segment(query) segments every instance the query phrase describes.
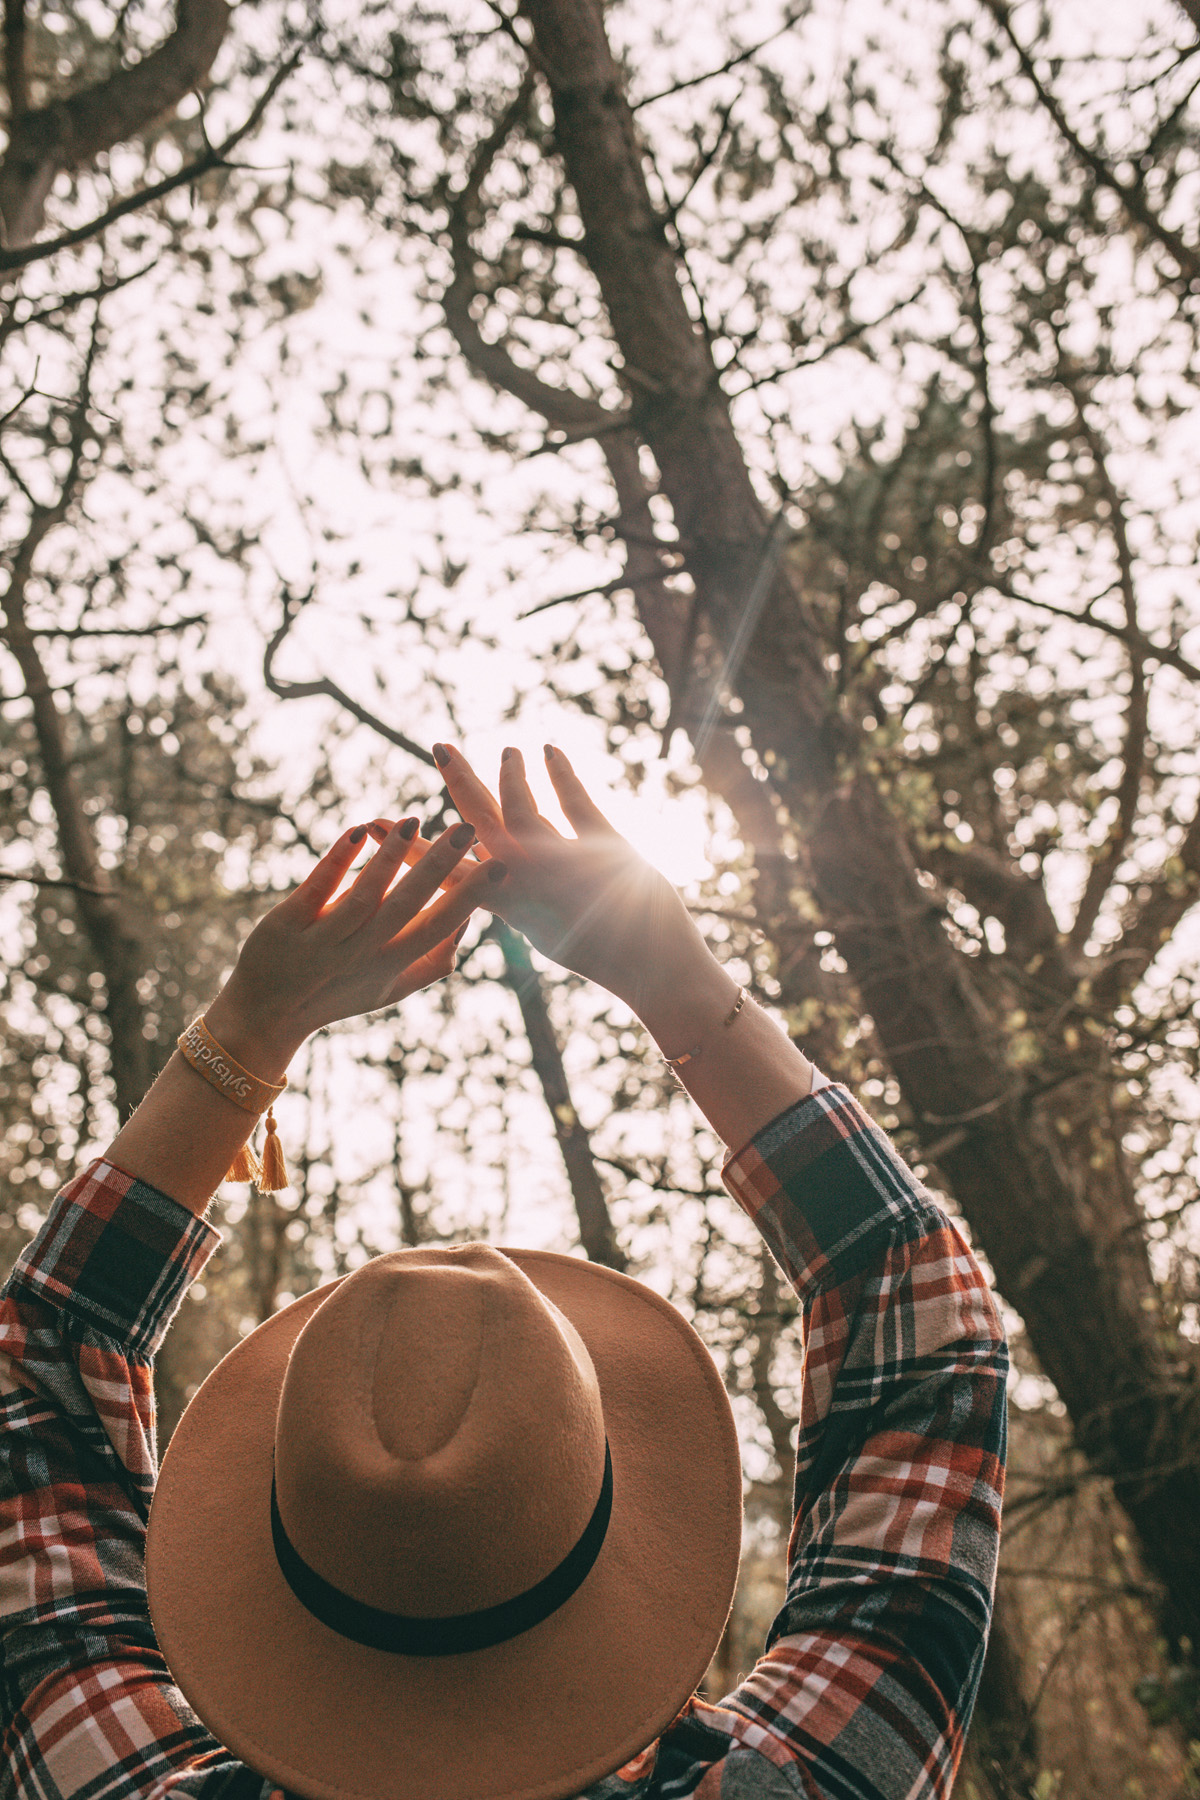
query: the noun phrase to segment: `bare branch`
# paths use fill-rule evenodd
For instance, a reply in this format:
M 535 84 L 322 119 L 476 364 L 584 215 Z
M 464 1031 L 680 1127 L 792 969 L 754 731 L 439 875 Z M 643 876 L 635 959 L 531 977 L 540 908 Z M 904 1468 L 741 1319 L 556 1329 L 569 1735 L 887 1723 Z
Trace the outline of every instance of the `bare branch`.
M 1078 421 L 1093 458 L 1109 510 L 1125 615 L 1130 668 L 1130 691 L 1127 709 L 1122 774 L 1117 790 L 1118 812 L 1106 844 L 1091 866 L 1069 936 L 1077 951 L 1085 945 L 1125 852 L 1134 827 L 1147 756 L 1149 692 L 1142 655 L 1137 647 L 1139 632 L 1133 555 L 1127 532 L 1124 503 L 1109 470 L 1105 444 L 1086 416 L 1086 397 L 1078 392 L 1065 368 L 1060 366 L 1059 378 L 1068 389 L 1075 404 Z
M 359 721 L 374 730 L 387 740 L 429 766 L 435 766 L 431 752 L 395 728 L 388 725 L 349 696 L 328 677 L 306 682 L 284 681 L 273 672 L 275 659 L 299 614 L 312 597 L 312 591 L 299 598 L 284 590 L 282 621 L 266 646 L 263 663 L 263 678 L 269 690 L 283 700 L 323 697 L 333 700 Z
M 175 29 L 161 46 L 132 66 L 120 68 L 108 79 L 32 112 L 26 105 L 15 120 L 0 169 L 0 208 L 8 246 L 29 246 L 41 227 L 46 201 L 59 171 L 84 167 L 118 142 L 128 141 L 169 112 L 206 78 L 226 33 L 231 9 L 225 0 L 178 0 Z M 23 49 L 23 9 L 17 0 L 6 4 L 6 61 L 13 62 L 12 15 L 21 14 L 18 53 Z
M 55 504 L 36 509 L 25 539 L 12 562 L 0 636 L 19 667 L 32 714 L 44 785 L 54 813 L 64 880 L 79 896 L 79 914 L 108 991 L 105 1010 L 112 1038 L 112 1066 L 118 1110 L 123 1119 L 141 1099 L 152 1075 L 150 1046 L 141 1029 L 143 1013 L 137 984 L 145 962 L 137 925 L 121 893 L 109 883 L 102 865 L 92 822 L 86 814 L 67 738 L 66 723 L 25 615 L 25 595 L 37 552 L 48 531 L 66 517 L 84 472 L 83 448 L 89 428 L 91 376 L 100 333 L 97 315 L 71 422 L 69 467 Z
M 627 578 L 623 575 L 601 585 L 595 585 L 579 591 L 557 596 L 541 602 L 517 616 L 522 622 L 559 606 L 573 604 L 587 598 L 609 596 L 629 586 Z
M 73 641 L 84 639 L 119 637 L 142 638 L 181 631 L 192 626 L 206 624 L 209 618 L 208 613 L 199 613 L 176 620 L 156 623 L 143 626 L 53 627 L 28 626 L 31 638 L 50 638 Z
M 607 597 L 619 592 L 638 590 L 663 580 L 663 573 L 659 572 L 638 578 L 625 573 L 604 584 L 557 596 L 537 604 L 520 615 L 519 620 L 523 621 L 562 605 L 573 604 L 590 597 Z M 663 550 L 669 550 L 672 546 L 662 545 Z
M 1147 661 L 1173 668 L 1190 680 L 1200 683 L 1200 667 L 1182 654 L 1177 647 L 1159 645 L 1138 630 L 1131 630 L 1128 621 L 1119 624 L 1099 617 L 1092 610 L 1114 590 L 1110 587 L 1087 603 L 1079 613 L 1040 598 L 1023 593 L 998 578 L 990 578 L 987 585 L 1004 597 L 1078 625 L 1084 625 L 1120 640 Z
M 866 333 L 885 323 L 920 298 L 927 284 L 922 282 L 914 290 L 891 305 L 878 318 L 859 321 L 849 326 L 814 351 L 808 353 L 781 367 L 747 380 L 742 387 L 728 390 L 731 399 L 736 399 L 789 374 L 812 367 L 838 350 L 849 346 Z M 722 376 L 730 366 L 727 362 L 722 369 Z
M 591 1147 L 590 1138 L 575 1109 L 556 1032 L 550 1018 L 544 989 L 524 938 L 496 918 L 486 933 L 500 945 L 504 958 L 504 978 L 517 997 L 530 1047 L 532 1065 L 541 1085 L 568 1176 L 579 1226 L 581 1242 L 589 1259 L 623 1271 L 629 1262 L 617 1241 L 604 1190 Z
M 108 899 L 112 899 L 115 890 L 109 886 L 103 887 L 62 877 L 51 877 L 40 875 L 0 871 L 0 882 L 17 883 L 26 883 L 41 888 L 64 889 Z
M 590 1259 L 623 1271 L 628 1261 L 618 1244 L 587 1130 L 575 1110 L 559 1044 L 550 1016 L 543 986 L 524 939 L 496 917 L 486 933 L 502 948 L 506 981 L 516 995 L 528 1039 L 533 1067 L 541 1085 L 569 1180 L 584 1249 Z M 299 612 L 312 594 L 298 600 L 285 593 L 283 621 L 266 648 L 263 676 L 269 689 L 282 699 L 322 696 L 333 699 L 359 720 L 427 765 L 436 768 L 432 754 L 360 707 L 332 682 L 284 683 L 273 675 L 271 664 Z
M 16 307 L 10 306 L 0 322 L 0 347 L 11 336 L 32 326 L 42 324 L 89 301 L 99 301 L 136 281 L 153 268 L 157 261 L 157 256 L 126 275 L 102 280 L 90 289 L 78 290 L 59 296 L 48 304 L 18 316 Z M 11 409 L 3 417 L 8 420 L 15 409 Z
M 1084 143 L 1068 120 L 1059 99 L 1039 77 L 1034 59 L 1015 33 L 1007 0 L 983 0 L 986 6 L 1016 52 L 1022 72 L 1034 88 L 1039 100 L 1064 140 L 1098 183 L 1118 195 L 1130 216 L 1174 258 L 1187 288 L 1200 284 L 1200 251 L 1185 242 L 1177 231 L 1165 225 L 1148 204 L 1139 184 L 1121 181 L 1102 155 Z
M 701 74 L 685 79 L 655 93 L 630 103 L 634 111 L 718 77 L 748 62 L 762 50 L 788 31 L 805 15 L 807 7 L 799 7 L 788 13 L 783 22 L 777 29 L 753 45 L 735 53 L 722 64 Z
M 481 189 L 498 154 L 528 105 L 534 76 L 527 74 L 514 98 L 477 151 L 464 185 L 449 201 L 449 230 L 454 276 L 442 299 L 446 322 L 471 366 L 484 378 L 523 401 L 532 410 L 542 415 L 553 428 L 575 440 L 620 427 L 621 419 L 589 400 L 543 381 L 535 372 L 521 367 L 502 344 L 486 342 L 472 311 L 479 292 L 475 271 L 476 255 L 470 238 L 476 220 Z
M 584 248 L 584 239 L 580 237 L 568 237 L 559 233 L 518 224 L 513 229 L 512 235 L 516 240 L 535 243 L 545 247 L 582 253 Z
M 256 129 L 272 99 L 302 58 L 305 46 L 301 45 L 277 70 L 243 123 L 218 144 L 173 175 L 123 198 L 93 220 L 54 238 L 15 249 L 0 249 L 0 271 L 14 270 L 96 237 L 119 219 L 160 199 L 179 188 L 193 183 L 207 172 L 229 166 L 229 157 L 234 148 Z

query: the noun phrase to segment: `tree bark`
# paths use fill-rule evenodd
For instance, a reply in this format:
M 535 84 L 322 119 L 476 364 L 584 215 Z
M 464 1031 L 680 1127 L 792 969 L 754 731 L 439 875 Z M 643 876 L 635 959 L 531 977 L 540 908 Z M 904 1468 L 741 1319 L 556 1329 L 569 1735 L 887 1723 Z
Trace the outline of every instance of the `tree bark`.
M 67 747 L 63 721 L 38 651 L 23 629 L 23 620 L 10 592 L 5 601 L 7 620 L 3 640 L 20 668 L 31 707 L 45 783 L 55 814 L 62 865 L 73 887 L 80 916 L 105 984 L 104 1014 L 110 1033 L 111 1068 L 119 1119 L 127 1118 L 146 1092 L 154 1075 L 152 1047 L 142 1033 L 143 1011 L 137 984 L 144 967 L 144 948 L 124 902 L 100 864 Z
M 103 867 L 72 763 L 63 716 L 27 618 L 26 594 L 40 548 L 49 533 L 66 517 L 82 479 L 83 447 L 89 427 L 91 370 L 98 339 L 94 333 L 70 424 L 70 467 L 54 504 L 33 507 L 26 535 L 11 559 L 0 637 L 18 665 L 29 701 L 46 788 L 55 817 L 65 885 L 74 890 L 80 918 L 106 985 L 104 1012 L 109 1029 L 111 1065 L 118 1117 L 123 1121 L 140 1101 L 154 1076 L 153 1048 L 142 1032 L 143 1010 L 137 986 L 145 965 L 144 945 L 128 904 Z
M 583 1247 L 589 1259 L 623 1272 L 628 1262 L 616 1239 L 604 1188 L 592 1153 L 589 1134 L 575 1111 L 556 1032 L 550 1019 L 542 986 L 524 938 L 497 919 L 489 930 L 504 954 L 505 979 L 517 998 L 530 1047 L 531 1059 L 549 1110 L 568 1177 Z
M 0 168 L 0 210 L 7 248 L 29 245 L 42 227 L 47 199 L 58 173 L 83 167 L 118 143 L 129 141 L 168 113 L 207 77 L 225 36 L 231 9 L 226 0 L 178 0 L 175 29 L 166 41 L 136 64 L 119 69 L 104 81 L 37 109 L 14 107 L 9 140 Z M 10 88 L 16 73 L 19 93 L 24 97 L 27 73 L 24 60 L 25 14 L 20 0 L 5 0 L 6 58 Z
M 523 0 L 538 62 L 552 91 L 557 141 L 584 222 L 584 252 L 600 286 L 632 396 L 631 424 L 654 454 L 674 515 L 709 649 L 710 681 L 737 691 L 758 753 L 772 753 L 775 790 L 809 841 L 813 887 L 926 1143 L 953 1141 L 938 1162 L 1071 1416 L 1080 1442 L 1096 1465 L 1112 1474 L 1154 1569 L 1169 1586 L 1177 1625 L 1200 1632 L 1200 1472 L 1197 1468 L 1194 1388 L 1160 1329 L 1157 1297 L 1109 1098 L 1114 1074 L 1093 1041 L 1059 1058 L 1045 1094 L 1007 1062 L 1005 1032 L 975 988 L 969 964 L 945 932 L 940 903 L 921 883 L 910 847 L 839 716 L 805 600 L 785 563 L 776 572 L 760 624 L 746 631 L 744 609 L 770 540 L 769 522 L 740 449 L 707 343 L 687 310 L 678 258 L 651 201 L 633 119 L 595 0 Z M 1046 1015 L 1061 1017 L 1076 998 L 1047 984 Z

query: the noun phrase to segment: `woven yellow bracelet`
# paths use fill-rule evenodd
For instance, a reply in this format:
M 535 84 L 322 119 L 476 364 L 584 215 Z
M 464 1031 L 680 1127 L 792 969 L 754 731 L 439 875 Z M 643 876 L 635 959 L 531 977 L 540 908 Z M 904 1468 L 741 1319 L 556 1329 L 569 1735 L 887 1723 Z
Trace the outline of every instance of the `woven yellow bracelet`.
M 201 1017 L 194 1021 L 176 1041 L 182 1055 L 205 1080 L 240 1108 L 257 1116 L 266 1110 L 266 1140 L 261 1165 L 249 1141 L 238 1153 L 225 1179 L 235 1181 L 252 1181 L 264 1192 L 278 1191 L 290 1185 L 273 1113 L 273 1103 L 288 1085 L 286 1076 L 278 1085 L 263 1081 L 245 1069 L 221 1047 L 209 1031 Z
M 197 1018 L 177 1040 L 179 1049 L 195 1069 L 212 1085 L 241 1108 L 258 1115 L 271 1106 L 287 1086 L 286 1076 L 280 1084 L 272 1084 L 259 1079 L 245 1069 L 222 1048 L 209 1031 L 203 1018 Z

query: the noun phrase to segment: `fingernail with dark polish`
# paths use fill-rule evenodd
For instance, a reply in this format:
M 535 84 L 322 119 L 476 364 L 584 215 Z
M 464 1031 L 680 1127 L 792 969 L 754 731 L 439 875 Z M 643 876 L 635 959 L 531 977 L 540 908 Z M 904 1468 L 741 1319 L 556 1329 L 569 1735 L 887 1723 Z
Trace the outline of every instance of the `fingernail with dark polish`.
M 488 882 L 497 884 L 507 876 L 507 866 L 501 862 L 491 861 L 488 866 Z
M 550 744 L 546 744 L 544 747 L 544 755 L 547 760 L 549 760 L 553 758 L 555 754 L 554 746 Z
M 433 753 L 436 763 L 440 766 L 444 766 L 448 763 L 450 754 L 446 745 L 439 743 L 432 745 Z
M 500 759 L 502 763 L 508 761 L 513 752 L 511 747 L 507 747 L 502 750 L 501 759 Z
M 349 841 L 353 844 L 358 844 L 364 839 L 367 833 L 367 826 L 357 826 L 349 834 Z
M 406 840 L 411 840 L 417 833 L 419 824 L 418 820 L 414 818 L 402 822 L 398 828 L 400 837 Z
M 450 844 L 456 848 L 465 848 L 471 845 L 475 840 L 475 830 L 469 823 L 464 823 L 454 828 L 450 835 Z

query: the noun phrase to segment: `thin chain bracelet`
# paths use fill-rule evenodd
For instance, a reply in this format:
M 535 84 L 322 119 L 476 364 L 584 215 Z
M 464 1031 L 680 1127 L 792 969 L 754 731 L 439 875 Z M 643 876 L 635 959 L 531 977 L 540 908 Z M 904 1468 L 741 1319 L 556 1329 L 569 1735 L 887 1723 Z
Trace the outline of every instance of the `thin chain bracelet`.
M 703 1044 L 697 1044 L 693 1049 L 675 1058 L 663 1056 L 667 1066 L 676 1072 L 699 1057 L 702 1052 Z M 748 995 L 746 988 L 739 987 L 737 998 L 729 1013 L 722 1021 L 722 1028 L 727 1029 L 732 1025 L 745 1005 Z

